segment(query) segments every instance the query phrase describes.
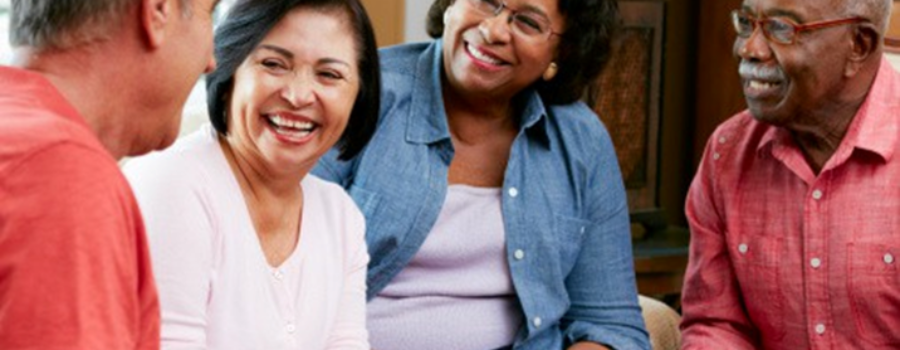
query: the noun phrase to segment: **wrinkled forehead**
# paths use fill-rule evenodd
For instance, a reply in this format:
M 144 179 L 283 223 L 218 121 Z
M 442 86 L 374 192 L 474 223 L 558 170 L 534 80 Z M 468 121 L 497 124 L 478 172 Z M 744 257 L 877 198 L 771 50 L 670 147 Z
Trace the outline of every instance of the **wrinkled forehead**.
M 846 1 L 859 1 L 857 0 L 744 0 L 741 6 L 742 11 L 759 16 L 765 16 L 770 17 L 774 16 L 789 17 L 800 23 L 828 19 L 832 19 L 842 17 L 846 8 Z

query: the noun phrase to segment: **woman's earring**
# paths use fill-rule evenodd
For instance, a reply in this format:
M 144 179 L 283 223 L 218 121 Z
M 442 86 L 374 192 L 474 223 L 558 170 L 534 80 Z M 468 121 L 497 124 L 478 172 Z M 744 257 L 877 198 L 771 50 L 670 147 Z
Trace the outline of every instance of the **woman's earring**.
M 558 67 L 556 63 L 555 62 L 551 62 L 547 69 L 545 71 L 542 76 L 544 81 L 549 81 L 554 78 L 557 73 L 558 69 Z

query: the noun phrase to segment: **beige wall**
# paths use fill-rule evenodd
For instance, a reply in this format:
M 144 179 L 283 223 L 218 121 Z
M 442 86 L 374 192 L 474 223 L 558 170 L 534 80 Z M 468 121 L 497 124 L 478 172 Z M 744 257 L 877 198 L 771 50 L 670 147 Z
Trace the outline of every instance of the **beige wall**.
M 366 9 L 373 23 L 376 33 L 376 39 L 379 46 L 387 46 L 402 43 L 405 36 L 404 17 L 405 0 L 361 0 Z
M 888 61 L 893 64 L 894 68 L 900 71 L 900 54 L 888 54 L 887 57 Z

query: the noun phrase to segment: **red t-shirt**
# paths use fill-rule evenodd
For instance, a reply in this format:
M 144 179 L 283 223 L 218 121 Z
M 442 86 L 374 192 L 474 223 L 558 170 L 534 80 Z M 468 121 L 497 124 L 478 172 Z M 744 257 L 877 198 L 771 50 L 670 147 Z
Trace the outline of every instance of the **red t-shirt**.
M 115 160 L 103 147 L 84 120 L 46 79 L 36 73 L 0 66 L 0 349 L 159 349 L 159 308 L 142 219 L 130 187 L 122 175 Z

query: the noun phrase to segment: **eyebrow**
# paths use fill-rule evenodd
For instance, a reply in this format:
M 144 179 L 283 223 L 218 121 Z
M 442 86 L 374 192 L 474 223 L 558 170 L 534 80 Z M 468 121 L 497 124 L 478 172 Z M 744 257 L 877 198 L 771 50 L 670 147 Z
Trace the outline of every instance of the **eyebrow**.
M 295 55 L 290 51 L 286 49 L 276 46 L 268 44 L 262 44 L 257 48 L 269 50 L 277 53 L 283 56 L 288 59 L 293 59 Z M 351 67 L 349 63 L 339 59 L 335 58 L 323 58 L 318 61 L 319 64 L 337 64 L 346 66 Z
M 526 4 L 516 9 L 516 12 L 523 12 L 530 13 L 538 15 L 542 17 L 548 21 L 550 20 L 549 16 L 540 8 L 535 6 L 531 4 Z
M 289 59 L 293 59 L 294 58 L 294 54 L 288 50 L 285 49 L 277 46 L 265 44 L 261 44 L 258 48 L 261 49 L 265 49 L 276 52 L 277 53 Z
M 765 12 L 764 15 L 766 17 L 784 17 L 789 18 L 800 24 L 806 22 L 796 13 L 791 11 L 780 9 L 772 9 Z M 753 14 L 758 16 L 751 7 L 747 5 L 742 5 L 742 12 Z

